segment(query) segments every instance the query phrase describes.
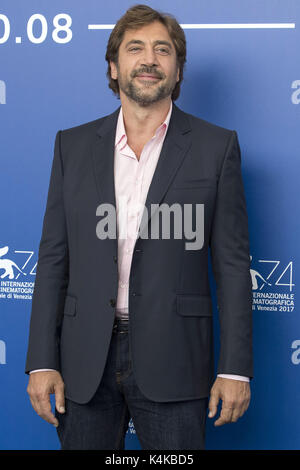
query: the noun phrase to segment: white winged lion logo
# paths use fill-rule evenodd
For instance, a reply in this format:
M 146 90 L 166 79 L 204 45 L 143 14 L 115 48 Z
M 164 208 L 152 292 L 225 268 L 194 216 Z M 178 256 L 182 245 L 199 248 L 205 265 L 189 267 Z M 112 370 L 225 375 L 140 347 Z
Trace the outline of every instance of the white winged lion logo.
M 2 256 L 6 255 L 10 247 L 6 246 L 2 248 L 0 248 L 0 270 L 2 269 L 5 271 L 0 277 L 2 279 L 8 276 L 10 280 L 14 278 L 14 272 L 13 268 L 15 268 L 21 273 L 25 275 L 26 275 L 17 265 L 15 262 L 9 259 L 3 259 Z

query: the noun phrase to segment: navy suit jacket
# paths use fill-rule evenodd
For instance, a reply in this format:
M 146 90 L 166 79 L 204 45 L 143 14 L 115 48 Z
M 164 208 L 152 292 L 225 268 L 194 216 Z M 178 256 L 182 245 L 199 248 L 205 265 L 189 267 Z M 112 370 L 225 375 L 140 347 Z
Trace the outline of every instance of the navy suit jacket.
M 133 372 L 138 385 L 145 396 L 154 401 L 163 402 L 200 398 L 208 396 L 214 378 L 213 311 L 208 272 L 208 258 L 210 254 L 217 291 L 217 306 L 220 328 L 220 351 L 216 373 L 237 374 L 253 378 L 252 335 L 252 293 L 247 212 L 241 170 L 241 156 L 237 133 L 186 113 L 173 103 L 173 107 L 168 129 L 146 200 L 148 215 L 141 226 L 141 234 L 146 226 L 149 230 L 158 213 L 151 214 L 151 204 L 204 204 L 204 244 L 200 250 L 186 250 L 186 238 L 155 239 L 138 237 L 134 248 L 129 283 L 129 334 Z M 96 208 L 104 202 L 116 206 L 114 187 L 114 144 L 119 107 L 111 114 L 91 122 L 57 132 L 47 201 L 38 255 L 38 262 L 32 304 L 29 339 L 25 372 L 41 368 L 52 368 L 60 371 L 64 380 L 66 397 L 78 403 L 87 403 L 92 397 L 101 381 L 111 340 L 118 286 L 118 262 L 117 238 L 98 239 L 95 228 L 101 217 L 96 215 Z

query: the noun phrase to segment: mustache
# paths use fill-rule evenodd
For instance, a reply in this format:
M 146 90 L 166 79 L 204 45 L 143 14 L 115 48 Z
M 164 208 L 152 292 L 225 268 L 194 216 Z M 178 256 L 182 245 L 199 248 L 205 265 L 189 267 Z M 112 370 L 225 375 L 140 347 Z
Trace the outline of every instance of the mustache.
M 158 78 L 164 78 L 164 74 L 163 74 L 156 70 L 152 68 L 148 67 L 147 68 L 143 68 L 133 72 L 133 78 L 138 75 L 143 73 L 150 74 Z

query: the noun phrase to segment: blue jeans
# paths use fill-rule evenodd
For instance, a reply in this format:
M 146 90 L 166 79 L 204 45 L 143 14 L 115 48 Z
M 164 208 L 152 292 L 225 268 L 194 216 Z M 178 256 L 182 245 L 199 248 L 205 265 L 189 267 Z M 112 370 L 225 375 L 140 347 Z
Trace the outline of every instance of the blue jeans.
M 135 381 L 132 368 L 128 329 L 128 321 L 116 318 L 113 330 L 109 353 L 101 382 L 93 398 L 86 404 L 78 404 L 66 398 L 66 411 L 63 415 L 54 410 L 59 423 L 57 430 L 62 450 L 69 449 L 108 450 L 119 450 L 124 449 L 125 436 L 130 418 L 132 418 L 135 430 L 142 449 L 179 450 L 204 449 L 205 443 L 205 427 L 208 402 L 208 398 L 171 402 L 155 402 L 148 399 L 142 394 Z

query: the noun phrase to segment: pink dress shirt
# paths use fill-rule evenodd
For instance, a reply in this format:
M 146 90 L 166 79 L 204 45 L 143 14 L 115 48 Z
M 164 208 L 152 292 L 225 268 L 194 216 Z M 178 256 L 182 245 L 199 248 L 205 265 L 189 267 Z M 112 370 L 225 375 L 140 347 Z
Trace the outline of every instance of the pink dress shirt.
M 122 106 L 120 110 L 117 123 L 115 142 L 114 165 L 114 173 L 116 204 L 117 223 L 118 231 L 118 269 L 119 275 L 118 292 L 116 306 L 116 317 L 123 319 L 128 319 L 128 304 L 129 278 L 134 247 L 138 233 L 138 230 L 149 188 L 160 154 L 167 131 L 172 111 L 172 100 L 167 116 L 161 125 L 156 129 L 155 133 L 149 141 L 145 144 L 138 160 L 135 154 L 127 143 L 127 137 L 123 117 Z M 239 380 L 249 381 L 250 378 L 236 375 L 218 374 L 219 377 L 229 378 Z M 50 369 L 38 369 L 41 370 L 52 370 Z M 37 372 L 37 370 L 31 372 Z
M 116 206 L 118 230 L 119 238 L 118 238 L 119 280 L 116 308 L 116 316 L 124 319 L 128 319 L 128 302 L 129 280 L 133 251 L 137 236 L 139 224 L 149 188 L 160 154 L 169 123 L 172 110 L 172 101 L 169 111 L 163 123 L 157 128 L 155 133 L 151 139 L 145 144 L 138 160 L 135 154 L 128 144 L 123 117 L 122 106 L 118 118 L 115 142 L 115 184 Z M 120 236 L 124 231 L 123 224 L 127 218 L 127 238 L 120 238 Z M 124 206 L 120 204 L 124 204 L 127 210 L 127 214 L 119 210 Z

